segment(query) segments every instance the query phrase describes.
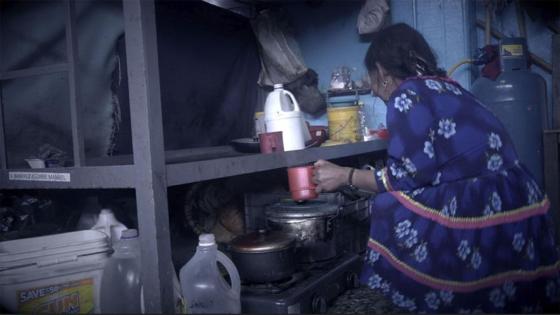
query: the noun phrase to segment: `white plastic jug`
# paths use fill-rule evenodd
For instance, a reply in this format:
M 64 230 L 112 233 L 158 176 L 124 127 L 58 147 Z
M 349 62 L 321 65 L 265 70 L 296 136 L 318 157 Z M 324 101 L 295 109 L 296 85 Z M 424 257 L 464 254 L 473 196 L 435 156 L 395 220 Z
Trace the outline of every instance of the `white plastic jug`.
M 265 104 L 265 122 L 266 132 L 274 132 L 281 131 L 283 138 L 283 146 L 285 151 L 299 150 L 305 148 L 305 142 L 311 139 L 310 134 L 297 101 L 292 93 L 284 89 L 282 84 L 275 84 L 272 92 L 268 94 Z M 293 108 L 289 105 L 293 103 Z
M 212 313 L 217 314 L 238 314 L 241 312 L 240 293 L 240 279 L 239 274 L 234 264 L 228 257 L 218 250 L 215 242 L 215 238 L 213 234 L 200 234 L 199 241 L 195 254 L 180 271 L 180 280 L 183 296 L 186 303 L 186 309 L 188 314 Z M 221 263 L 226 269 L 230 277 L 231 287 L 225 280 L 220 273 L 218 267 L 217 262 Z
M 126 226 L 117 220 L 113 212 L 109 209 L 102 209 L 99 214 L 97 223 L 90 229 L 100 231 L 106 234 L 110 239 L 112 244 L 115 244 L 121 237 L 122 232 L 128 228 Z
M 101 292 L 100 301 L 102 313 L 141 313 L 141 293 L 142 283 L 141 279 L 140 250 L 137 230 L 133 229 L 129 229 L 122 232 L 122 238 L 114 248 L 115 251 L 105 266 L 101 283 Z

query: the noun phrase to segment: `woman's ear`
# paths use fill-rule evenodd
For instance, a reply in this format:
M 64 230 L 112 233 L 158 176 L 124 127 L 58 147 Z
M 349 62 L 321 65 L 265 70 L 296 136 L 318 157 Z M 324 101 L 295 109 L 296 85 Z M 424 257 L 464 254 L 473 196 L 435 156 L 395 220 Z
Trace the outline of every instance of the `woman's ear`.
M 375 63 L 376 67 L 378 76 L 378 80 L 381 82 L 383 82 L 387 80 L 387 73 L 383 66 L 378 62 Z

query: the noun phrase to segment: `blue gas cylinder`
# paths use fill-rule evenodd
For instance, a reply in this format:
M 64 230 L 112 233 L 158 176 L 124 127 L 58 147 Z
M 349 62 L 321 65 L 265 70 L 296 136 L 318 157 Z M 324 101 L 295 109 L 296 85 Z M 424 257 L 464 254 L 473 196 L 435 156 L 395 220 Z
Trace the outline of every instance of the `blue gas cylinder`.
M 546 108 L 546 87 L 545 80 L 539 75 L 529 71 L 527 58 L 528 54 L 525 38 L 505 38 L 501 40 L 499 49 L 500 55 L 501 74 L 494 80 L 483 77 L 478 78 L 472 85 L 471 92 L 495 114 L 503 124 L 511 137 L 521 161 L 525 164 L 542 188 L 543 182 L 543 156 L 542 133 Z

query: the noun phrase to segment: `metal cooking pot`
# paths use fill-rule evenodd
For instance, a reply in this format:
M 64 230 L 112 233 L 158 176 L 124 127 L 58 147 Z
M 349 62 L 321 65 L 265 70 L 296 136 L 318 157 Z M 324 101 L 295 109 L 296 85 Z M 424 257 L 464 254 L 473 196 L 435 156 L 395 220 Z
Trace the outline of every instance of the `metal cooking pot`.
M 232 240 L 229 247 L 232 259 L 236 266 L 240 274 L 241 279 L 246 282 L 257 283 L 261 283 L 277 281 L 291 276 L 295 271 L 295 238 L 285 233 L 278 231 L 259 230 L 255 232 L 239 236 Z
M 285 200 L 269 206 L 266 211 L 267 225 L 271 230 L 278 230 L 287 233 L 296 237 L 296 253 L 299 262 L 307 263 L 330 259 L 337 255 L 338 213 L 338 205 L 319 200 L 307 201 L 303 203 L 298 203 L 291 200 Z

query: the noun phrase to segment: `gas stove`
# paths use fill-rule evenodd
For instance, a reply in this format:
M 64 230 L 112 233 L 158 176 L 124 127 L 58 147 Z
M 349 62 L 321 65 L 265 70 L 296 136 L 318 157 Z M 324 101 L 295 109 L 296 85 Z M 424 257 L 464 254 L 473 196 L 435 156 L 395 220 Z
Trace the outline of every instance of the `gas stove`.
M 314 263 L 307 265 L 300 265 L 297 272 L 290 278 L 284 281 L 266 284 L 242 284 L 241 297 L 242 313 L 292 314 L 312 313 L 317 314 L 325 313 L 332 302 L 346 290 L 358 287 L 359 283 L 359 274 L 363 261 L 360 255 L 350 253 L 346 253 L 338 257 L 324 262 Z

